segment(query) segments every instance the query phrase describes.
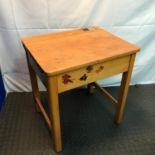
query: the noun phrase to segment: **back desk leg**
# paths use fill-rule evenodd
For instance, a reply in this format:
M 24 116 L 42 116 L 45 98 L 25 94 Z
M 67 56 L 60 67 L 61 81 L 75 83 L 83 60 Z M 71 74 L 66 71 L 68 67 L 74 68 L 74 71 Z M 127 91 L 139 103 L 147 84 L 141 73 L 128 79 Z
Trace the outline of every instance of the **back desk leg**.
M 89 94 L 93 94 L 94 92 L 94 87 L 90 82 L 87 86 L 87 89 Z
M 40 112 L 40 110 L 37 104 L 36 103 L 36 99 L 37 97 L 40 101 L 40 95 L 38 86 L 37 77 L 35 72 L 31 66 L 29 62 L 28 57 L 27 59 L 28 65 L 30 76 L 31 83 L 33 96 L 36 108 L 36 111 L 39 112 Z

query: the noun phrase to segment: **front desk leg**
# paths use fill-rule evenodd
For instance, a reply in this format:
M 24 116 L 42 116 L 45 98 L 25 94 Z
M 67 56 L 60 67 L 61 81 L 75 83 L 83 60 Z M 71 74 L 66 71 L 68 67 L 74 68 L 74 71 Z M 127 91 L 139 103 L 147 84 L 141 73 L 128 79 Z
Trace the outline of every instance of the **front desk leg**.
M 121 84 L 120 92 L 118 100 L 118 106 L 116 110 L 115 118 L 115 122 L 116 124 L 120 124 L 121 121 L 123 116 L 125 105 L 126 100 L 128 92 L 129 85 L 130 81 L 133 68 L 135 58 L 136 54 L 132 54 L 130 59 L 128 71 L 123 73 Z
M 54 144 L 54 148 L 56 152 L 60 152 L 62 150 L 61 133 L 60 120 L 59 107 L 58 94 L 57 77 L 48 77 L 48 90 L 49 100 L 50 112 L 50 116 L 52 127 L 52 132 Z

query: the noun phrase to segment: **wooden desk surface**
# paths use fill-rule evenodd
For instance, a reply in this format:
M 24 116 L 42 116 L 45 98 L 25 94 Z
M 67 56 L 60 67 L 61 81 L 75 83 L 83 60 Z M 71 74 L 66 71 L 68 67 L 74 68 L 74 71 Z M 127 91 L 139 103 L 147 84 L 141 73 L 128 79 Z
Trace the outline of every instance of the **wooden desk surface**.
M 25 38 L 22 39 L 22 41 L 33 57 L 45 73 L 49 75 L 53 75 L 61 73 L 68 70 L 77 69 L 86 65 L 94 64 L 96 63 L 105 61 L 110 59 L 137 52 L 140 50 L 137 46 L 130 43 L 100 28 L 93 28 L 88 31 L 84 31 L 83 29 L 79 29 L 68 31 L 63 32 L 51 33 L 43 35 L 39 35 Z

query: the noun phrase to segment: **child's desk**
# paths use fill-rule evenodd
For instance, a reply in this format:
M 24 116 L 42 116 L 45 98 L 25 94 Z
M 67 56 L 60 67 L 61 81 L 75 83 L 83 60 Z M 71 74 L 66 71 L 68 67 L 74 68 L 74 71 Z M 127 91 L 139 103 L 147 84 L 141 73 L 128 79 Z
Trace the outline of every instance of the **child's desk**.
M 98 27 L 90 28 L 79 29 L 63 32 L 52 33 L 24 38 L 22 40 L 24 47 L 26 51 L 32 86 L 33 94 L 36 105 L 37 111 L 42 113 L 48 126 L 52 131 L 53 135 L 54 145 L 55 151 L 58 152 L 62 150 L 61 135 L 58 94 L 83 85 L 88 85 L 89 92 L 92 93 L 95 86 L 98 90 L 110 100 L 116 111 L 115 118 L 115 123 L 119 124 L 121 122 L 128 90 L 130 80 L 136 54 L 140 49 L 136 46 Z M 120 73 L 123 73 L 119 97 L 118 96 L 118 101 L 112 96 L 104 89 L 99 86 L 95 81 L 109 77 Z M 40 98 L 36 76 L 36 73 L 39 77 L 48 90 L 50 110 L 50 116 L 46 113 L 41 103 Z

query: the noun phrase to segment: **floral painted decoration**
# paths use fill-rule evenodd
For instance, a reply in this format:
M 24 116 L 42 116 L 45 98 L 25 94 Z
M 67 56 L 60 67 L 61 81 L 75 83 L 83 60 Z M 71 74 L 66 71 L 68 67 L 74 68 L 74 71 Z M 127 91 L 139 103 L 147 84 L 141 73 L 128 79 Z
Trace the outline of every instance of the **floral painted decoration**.
M 62 79 L 64 84 L 73 83 L 73 79 L 70 78 L 72 77 L 68 74 L 66 74 L 62 76 Z
M 99 67 L 96 71 L 97 73 L 101 72 L 104 68 L 104 66 L 99 66 Z
M 85 81 L 87 80 L 87 75 L 85 73 L 80 79 L 80 80 Z
M 89 73 L 93 70 L 93 66 L 89 65 L 91 66 L 89 66 L 86 68 L 87 72 L 88 73 Z

